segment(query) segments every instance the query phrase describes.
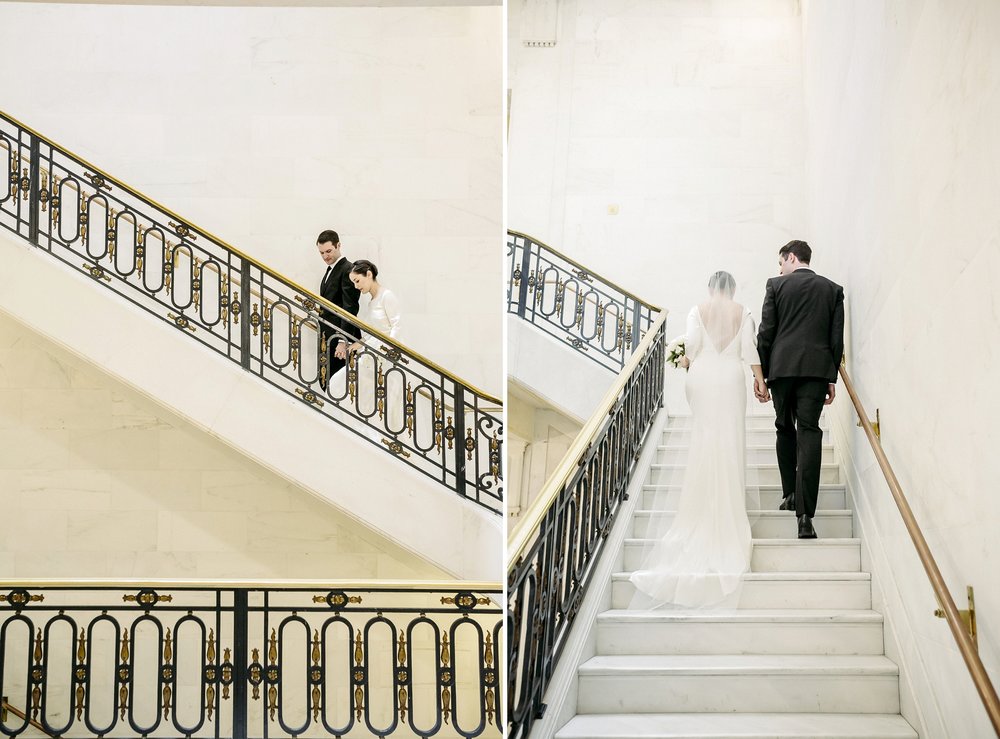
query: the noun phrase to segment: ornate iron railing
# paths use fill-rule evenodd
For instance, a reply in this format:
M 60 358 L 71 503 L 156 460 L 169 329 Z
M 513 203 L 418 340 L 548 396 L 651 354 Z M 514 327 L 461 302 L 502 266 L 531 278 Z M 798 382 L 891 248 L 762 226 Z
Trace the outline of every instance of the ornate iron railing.
M 521 520 L 508 542 L 507 632 L 508 636 L 508 739 L 520 739 L 529 736 L 532 724 L 544 712 L 543 696 L 546 689 L 630 481 L 641 446 L 663 401 L 665 358 L 665 313 L 660 313 L 613 386 Z
M 508 311 L 575 349 L 604 367 L 619 372 L 632 355 L 642 336 L 648 331 L 659 308 L 644 301 L 557 251 L 525 234 L 509 230 L 507 240 L 508 274 Z
M 0 693 L 17 709 L 0 716 L 0 736 L 21 736 L 33 722 L 49 734 L 67 739 L 87 737 L 205 737 L 241 739 L 306 736 L 500 737 L 501 586 L 496 583 L 387 583 L 376 586 L 356 583 L 229 583 L 219 588 L 195 582 L 73 583 L 11 582 L 0 584 Z
M 7 174 L 5 187 L 0 184 L 0 225 L 204 345 L 423 473 L 456 492 L 499 514 L 502 508 L 502 401 L 480 390 L 171 211 L 12 118 L 0 112 L 0 163 Z M 348 326 L 358 329 L 366 336 L 344 370 L 329 377 L 333 345 L 339 336 L 353 342 Z

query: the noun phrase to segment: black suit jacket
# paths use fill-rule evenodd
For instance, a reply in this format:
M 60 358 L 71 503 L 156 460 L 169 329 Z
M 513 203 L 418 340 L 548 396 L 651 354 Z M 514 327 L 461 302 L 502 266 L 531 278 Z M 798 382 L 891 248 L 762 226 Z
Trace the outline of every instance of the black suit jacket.
M 844 348 L 844 295 L 842 287 L 806 268 L 802 268 L 789 274 L 769 279 L 766 285 L 766 292 L 758 334 L 758 350 L 764 374 L 768 381 L 791 377 L 821 378 L 830 383 L 835 383 Z
M 320 287 L 320 293 L 322 297 L 355 316 L 358 314 L 360 293 L 350 280 L 350 273 L 353 263 L 343 257 L 325 274 Z M 331 327 L 339 328 L 344 333 L 356 338 L 360 338 L 361 332 L 359 328 L 341 316 L 331 311 L 323 310 L 322 315 L 328 325 L 323 325 L 323 334 L 329 339 L 335 332 Z M 337 339 L 342 338 L 338 332 Z

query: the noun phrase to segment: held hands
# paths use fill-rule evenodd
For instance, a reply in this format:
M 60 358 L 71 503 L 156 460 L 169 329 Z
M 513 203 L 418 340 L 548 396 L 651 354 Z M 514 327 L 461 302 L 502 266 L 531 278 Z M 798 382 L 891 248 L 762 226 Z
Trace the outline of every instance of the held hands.
M 762 403 L 770 402 L 771 398 L 770 393 L 765 381 L 760 377 L 755 377 L 754 382 L 754 394 L 758 401 Z
M 337 345 L 334 352 L 334 356 L 339 359 L 346 359 L 348 353 L 356 353 L 364 346 L 359 342 L 355 342 L 349 345 L 346 344 L 346 342 L 340 341 Z

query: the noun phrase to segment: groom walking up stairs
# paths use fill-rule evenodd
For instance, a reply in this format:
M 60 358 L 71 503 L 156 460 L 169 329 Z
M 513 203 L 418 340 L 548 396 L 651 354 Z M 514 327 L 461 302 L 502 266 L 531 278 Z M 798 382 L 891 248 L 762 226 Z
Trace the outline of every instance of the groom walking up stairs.
M 852 516 L 825 422 L 823 426 L 823 458 L 818 506 L 814 523 L 819 540 L 799 540 L 795 512 L 779 511 L 781 487 L 774 447 L 774 417 L 753 414 L 747 418 L 748 470 L 756 472 L 762 510 L 748 512 L 752 521 L 753 555 L 736 608 L 628 610 L 634 591 L 628 574 L 639 567 L 647 529 L 656 518 L 671 517 L 681 488 L 662 484 L 684 456 L 689 417 L 672 417 L 661 438 L 646 440 L 659 445 L 631 521 L 631 532 L 620 555 L 625 571 L 612 574 L 612 608 L 597 615 L 595 655 L 579 666 L 577 714 L 556 733 L 557 739 L 676 739 L 680 737 L 814 739 L 913 739 L 918 736 L 900 714 L 898 667 L 883 655 L 883 617 L 872 609 L 871 577 L 861 570 L 860 540 L 854 537 Z M 650 510 L 655 500 L 666 501 L 666 510 Z

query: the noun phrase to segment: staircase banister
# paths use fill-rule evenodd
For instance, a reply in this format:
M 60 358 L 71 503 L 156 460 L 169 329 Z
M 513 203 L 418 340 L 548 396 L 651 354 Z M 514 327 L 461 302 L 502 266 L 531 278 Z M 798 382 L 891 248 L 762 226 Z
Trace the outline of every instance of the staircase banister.
M 162 212 L 231 252 L 302 295 L 328 311 L 340 315 L 385 342 L 488 401 L 501 406 L 502 401 L 449 371 L 413 349 L 389 337 L 363 320 L 349 313 L 237 248 L 218 236 L 174 212 L 154 199 L 103 170 L 64 146 L 47 137 L 0 109 L 0 116 L 73 159 L 79 164 L 136 197 L 142 199 Z
M 122 578 L 112 580 L 99 578 L 49 579 L 29 579 L 5 578 L 0 580 L 0 589 L 23 589 L 37 588 L 60 589 L 78 589 L 82 588 L 103 589 L 155 588 L 186 589 L 316 589 L 424 591 L 445 591 L 502 592 L 504 586 L 499 582 L 448 580 L 387 580 L 346 579 L 334 580 L 307 579 L 301 580 L 277 579 L 138 579 Z
M 506 232 L 510 235 L 523 238 L 540 246 L 551 252 L 567 262 L 590 275 L 600 279 L 603 282 L 619 291 L 623 294 L 633 299 L 641 305 L 653 311 L 663 312 L 663 309 L 644 300 L 619 285 L 613 281 L 583 265 L 558 250 L 553 248 L 544 242 L 528 234 L 518 231 L 509 228 Z
M 660 327 L 666 322 L 667 312 L 661 310 L 627 363 L 583 427 L 557 467 L 545 482 L 536 498 L 531 502 L 517 525 L 508 538 L 508 567 L 514 566 L 533 540 L 546 513 L 555 501 L 560 491 L 579 468 L 581 460 L 599 433 L 609 414 L 615 406 L 631 375 L 644 359 L 647 352 L 656 340 Z
M 962 621 L 959 612 L 912 510 L 857 393 L 845 366 L 841 364 L 839 371 L 875 456 L 932 587 L 944 613 L 946 620 L 997 736 L 1000 737 L 1000 699 L 974 644 Z

